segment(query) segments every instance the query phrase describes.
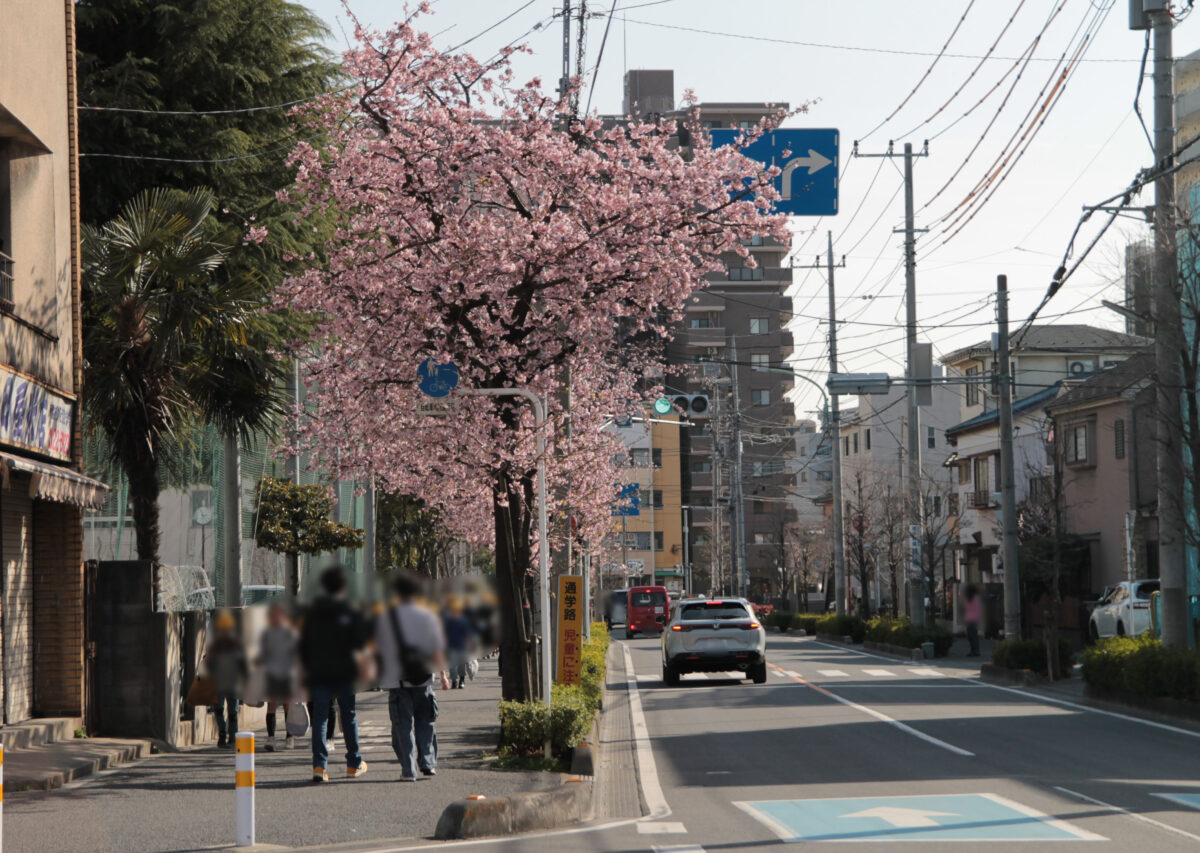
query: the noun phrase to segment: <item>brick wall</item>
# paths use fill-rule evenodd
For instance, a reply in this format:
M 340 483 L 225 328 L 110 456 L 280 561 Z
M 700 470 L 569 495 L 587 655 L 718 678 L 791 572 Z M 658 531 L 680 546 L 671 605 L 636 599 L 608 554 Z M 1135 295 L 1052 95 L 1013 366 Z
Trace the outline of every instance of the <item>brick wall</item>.
M 4 708 L 5 722 L 12 723 L 32 717 L 34 690 L 33 677 L 34 667 L 33 604 L 34 596 L 32 562 L 30 558 L 32 533 L 32 502 L 28 496 L 29 477 L 12 474 L 10 478 L 10 488 L 0 492 L 0 559 L 3 563 L 3 622 Z
M 84 584 L 81 510 L 67 505 L 40 501 L 33 501 L 34 637 L 37 656 L 35 670 L 35 710 L 41 716 L 83 716 L 84 692 Z

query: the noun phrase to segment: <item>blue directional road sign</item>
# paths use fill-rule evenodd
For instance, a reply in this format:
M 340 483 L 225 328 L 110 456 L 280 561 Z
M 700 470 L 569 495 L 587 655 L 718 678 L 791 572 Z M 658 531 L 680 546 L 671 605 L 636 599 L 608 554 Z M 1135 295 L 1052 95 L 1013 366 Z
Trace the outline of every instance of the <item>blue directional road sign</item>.
M 418 368 L 419 388 L 426 395 L 433 398 L 441 398 L 447 396 L 457 387 L 459 380 L 459 373 L 457 367 L 452 361 L 437 363 L 431 358 L 426 358 Z
M 639 483 L 617 484 L 617 493 L 612 508 L 612 516 L 626 516 L 631 517 L 640 515 L 640 504 Z
M 769 165 L 778 166 L 782 171 L 774 183 L 783 198 L 775 207 L 779 212 L 800 216 L 818 216 L 835 215 L 838 211 L 839 149 L 839 131 L 835 129 L 798 129 L 786 128 L 766 133 L 743 149 L 743 155 Z M 714 148 L 732 144 L 741 131 L 727 129 L 710 130 Z
M 785 842 L 817 841 L 900 842 L 1013 842 L 1107 840 L 1102 837 L 1036 811 L 1021 804 L 993 794 L 901 796 L 749 802 L 735 804 L 771 829 Z

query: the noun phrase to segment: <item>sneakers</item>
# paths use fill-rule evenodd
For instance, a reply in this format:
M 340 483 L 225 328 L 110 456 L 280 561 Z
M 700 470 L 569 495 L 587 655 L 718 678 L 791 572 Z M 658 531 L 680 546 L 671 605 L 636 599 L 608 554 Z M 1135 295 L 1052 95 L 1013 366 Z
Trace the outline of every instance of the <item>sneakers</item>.
M 324 783 L 329 781 L 329 777 L 325 768 L 321 767 L 314 767 L 313 770 L 312 783 Z
M 364 759 L 357 768 L 347 767 L 346 776 L 352 778 L 362 777 L 368 770 L 368 764 Z
M 219 739 L 217 746 L 222 749 L 232 749 L 235 745 L 233 739 Z
M 399 781 L 406 783 L 416 783 L 416 776 L 411 776 L 405 775 L 400 777 Z
M 421 771 L 422 775 L 429 777 L 436 776 L 436 768 L 422 768 Z
M 270 752 L 274 752 L 276 749 L 275 739 L 273 736 L 269 736 L 266 740 L 265 747 L 265 751 Z
M 286 737 L 284 742 L 283 749 L 288 750 L 294 749 L 295 741 L 295 737 L 289 734 Z

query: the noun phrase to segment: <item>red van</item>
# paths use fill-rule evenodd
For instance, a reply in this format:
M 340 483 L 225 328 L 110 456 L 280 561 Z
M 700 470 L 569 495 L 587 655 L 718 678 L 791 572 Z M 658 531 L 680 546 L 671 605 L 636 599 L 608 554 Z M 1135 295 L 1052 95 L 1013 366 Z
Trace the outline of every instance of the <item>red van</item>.
M 626 639 L 632 639 L 635 633 L 650 633 L 661 634 L 670 618 L 670 602 L 666 586 L 636 586 L 629 589 L 627 594 Z

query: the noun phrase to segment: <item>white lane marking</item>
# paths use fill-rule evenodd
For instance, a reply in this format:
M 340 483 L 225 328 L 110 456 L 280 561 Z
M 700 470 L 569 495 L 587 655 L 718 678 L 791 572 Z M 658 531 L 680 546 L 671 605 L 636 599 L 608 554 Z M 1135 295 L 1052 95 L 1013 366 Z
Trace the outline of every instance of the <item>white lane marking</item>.
M 799 681 L 813 690 L 838 702 L 861 712 L 881 722 L 886 723 L 919 739 L 961 756 L 968 757 L 973 757 L 974 753 L 941 740 L 918 730 L 904 723 L 874 709 L 852 701 L 833 692 L 820 685 L 815 684 L 801 678 Z
M 636 679 L 640 682 L 649 682 L 661 680 L 658 677 L 646 674 L 638 674 Z
M 784 670 L 783 672 L 788 676 L 792 678 L 801 678 L 800 674 L 794 671 L 790 670 Z
M 656 845 L 651 848 L 656 853 L 705 853 L 704 848 L 697 845 L 680 845 L 664 846 Z
M 682 822 L 644 822 L 638 824 L 638 834 L 686 834 L 687 830 Z
M 732 771 L 726 770 L 720 770 L 716 771 L 707 771 L 705 775 L 730 775 Z
M 752 818 L 768 827 L 780 840 L 787 843 L 795 841 L 796 833 L 788 826 L 777 820 L 767 813 L 753 808 L 749 802 L 735 801 L 731 804 L 744 812 Z
M 1060 786 L 1054 786 L 1054 789 L 1060 792 L 1139 821 L 1156 827 L 1170 833 L 1195 841 L 1200 842 L 1200 836 L 1148 817 L 1091 797 L 1086 795 Z
M 945 674 L 933 668 L 920 668 L 914 667 L 907 670 L 907 671 L 918 676 L 932 678 L 941 678 L 945 677 Z
M 886 669 L 864 668 L 862 673 L 875 677 L 895 677 L 894 673 Z
M 1050 817 L 1032 808 L 997 794 L 985 793 L 979 795 L 987 798 L 1001 805 L 1036 819 L 1043 823 L 1075 836 L 1081 841 L 1108 841 L 1108 838 L 1078 827 L 1066 821 Z
M 778 671 L 772 670 L 774 675 L 779 678 L 786 678 L 790 677 L 790 673 L 783 671 Z
M 637 684 L 637 679 L 629 646 L 624 644 L 626 676 L 635 745 L 635 753 L 639 782 L 650 817 L 660 818 L 670 815 L 670 810 L 661 787 L 650 742 L 648 730 Z
M 841 670 L 832 669 L 830 670 L 818 670 L 819 674 L 826 677 L 836 678 L 841 677 L 848 677 L 847 673 Z
M 1083 712 L 1096 714 L 1139 724 L 1169 732 L 1194 738 L 1200 738 L 1200 731 L 1191 730 L 1098 708 L 1084 705 L 1031 692 L 1026 690 L 998 685 L 982 681 L 977 677 L 969 677 L 954 675 L 950 677 L 960 681 L 1014 694 L 1029 700 L 1053 704 Z M 875 654 L 850 649 L 816 640 L 811 640 L 812 643 L 852 654 L 883 660 L 891 660 Z

